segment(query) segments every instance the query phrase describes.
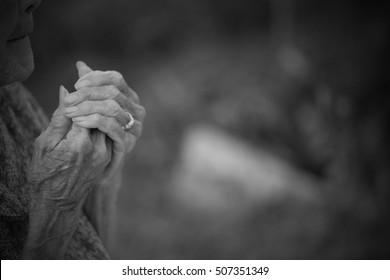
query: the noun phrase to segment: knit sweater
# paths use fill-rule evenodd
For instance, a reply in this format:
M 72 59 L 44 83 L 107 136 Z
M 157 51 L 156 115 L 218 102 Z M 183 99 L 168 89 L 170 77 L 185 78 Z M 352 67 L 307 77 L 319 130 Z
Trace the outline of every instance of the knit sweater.
M 0 259 L 20 259 L 28 230 L 28 219 L 29 191 L 26 185 L 26 172 L 33 153 L 34 142 L 37 136 L 47 127 L 48 121 L 43 111 L 31 94 L 21 83 L 17 82 L 0 88 Z M 65 255 L 65 259 L 107 259 L 108 257 L 100 238 L 84 213 L 78 222 L 78 226 L 73 235 Z

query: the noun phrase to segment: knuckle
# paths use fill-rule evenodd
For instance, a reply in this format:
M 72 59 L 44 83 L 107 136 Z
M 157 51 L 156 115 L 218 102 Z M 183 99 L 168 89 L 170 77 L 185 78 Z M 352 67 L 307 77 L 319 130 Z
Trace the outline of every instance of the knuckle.
M 109 92 L 113 92 L 116 91 L 116 86 L 111 84 L 106 86 Z
M 116 86 L 114 85 L 108 85 L 107 88 L 108 98 L 114 98 L 114 99 L 118 97 L 120 93 L 120 92 Z
M 113 100 L 106 100 L 105 103 L 106 107 L 107 105 L 108 112 L 110 116 L 117 116 L 120 112 L 120 108 L 118 104 Z
M 100 88 L 101 93 L 100 93 L 104 99 L 111 99 L 115 95 L 115 91 L 116 87 L 113 85 L 105 85 Z
M 117 99 L 122 93 L 120 92 L 118 88 L 115 87 L 112 92 L 112 97 L 113 99 Z
M 128 87 L 130 94 L 130 96 L 131 100 L 137 104 L 141 103 L 140 102 L 139 96 L 138 95 L 132 88 Z
M 90 91 L 90 89 L 86 87 L 85 87 L 78 89 L 75 93 L 79 98 L 83 99 L 87 96 Z
M 146 111 L 144 107 L 140 105 L 139 104 L 136 108 L 136 114 L 139 120 L 142 121 L 143 121 L 146 116 Z
M 138 95 L 135 91 L 131 90 L 133 94 L 134 101 L 138 104 L 140 103 L 140 99 Z
M 90 95 L 90 89 L 88 88 L 81 88 L 79 89 L 75 92 L 73 93 L 76 98 L 77 98 L 78 102 L 82 102 L 88 100 Z
M 134 111 L 132 109 L 135 105 L 130 99 L 126 97 L 122 94 L 120 97 L 119 95 L 117 99 L 115 99 L 122 108 L 126 109 L 130 112 Z

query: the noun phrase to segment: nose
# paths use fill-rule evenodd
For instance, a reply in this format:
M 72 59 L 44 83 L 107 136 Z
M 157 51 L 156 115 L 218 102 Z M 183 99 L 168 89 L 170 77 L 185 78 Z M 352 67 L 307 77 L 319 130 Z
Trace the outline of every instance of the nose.
M 37 9 L 41 2 L 41 0 L 19 0 L 20 2 L 20 6 L 21 12 L 23 11 L 25 13 L 30 14 Z

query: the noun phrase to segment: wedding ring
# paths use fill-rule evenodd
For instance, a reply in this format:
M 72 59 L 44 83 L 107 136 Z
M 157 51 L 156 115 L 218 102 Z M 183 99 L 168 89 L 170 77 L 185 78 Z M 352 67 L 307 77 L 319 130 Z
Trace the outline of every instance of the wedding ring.
M 129 116 L 130 117 L 130 121 L 124 126 L 121 127 L 126 131 L 130 130 L 134 125 L 135 123 L 135 121 L 132 115 L 128 112 L 126 112 Z

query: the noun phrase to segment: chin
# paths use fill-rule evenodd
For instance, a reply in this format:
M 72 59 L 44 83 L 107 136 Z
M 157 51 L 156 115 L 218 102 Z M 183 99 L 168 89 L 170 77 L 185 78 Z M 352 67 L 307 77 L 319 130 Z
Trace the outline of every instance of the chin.
M 1 50 L 2 56 L 0 75 L 0 85 L 4 85 L 19 81 L 22 82 L 26 80 L 32 73 L 34 69 L 34 61 L 30 41 L 28 36 L 23 37 L 23 38 L 7 43 L 5 51 Z

